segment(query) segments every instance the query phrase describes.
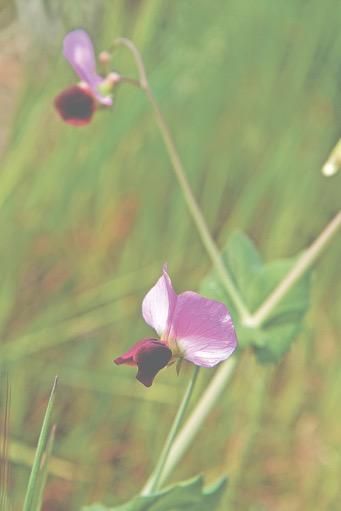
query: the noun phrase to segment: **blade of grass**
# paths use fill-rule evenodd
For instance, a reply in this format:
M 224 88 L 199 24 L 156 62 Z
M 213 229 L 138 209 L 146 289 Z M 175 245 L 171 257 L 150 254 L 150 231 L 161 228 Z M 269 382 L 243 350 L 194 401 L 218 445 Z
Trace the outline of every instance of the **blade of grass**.
M 0 389 L 3 394 L 4 405 L 3 422 L 1 425 L 1 434 L 2 436 L 0 448 L 0 510 L 6 511 L 9 505 L 8 494 L 8 475 L 9 471 L 8 460 L 9 428 L 10 405 L 11 399 L 11 390 L 7 372 L 5 372 L 3 378 L 2 377 L 4 390 Z
M 46 484 L 48 476 L 48 471 L 49 461 L 52 451 L 55 438 L 56 426 L 55 423 L 52 427 L 47 443 L 46 448 L 41 461 L 40 471 L 40 475 L 39 480 L 37 485 L 36 498 L 35 497 L 33 508 L 39 511 L 41 510 L 43 502 L 44 491 Z
M 43 461 L 50 438 L 50 427 L 53 407 L 57 383 L 57 377 L 56 377 L 53 384 L 44 418 L 39 438 L 35 456 L 29 480 L 26 494 L 23 509 L 23 511 L 36 511 L 35 503 L 37 500 L 40 490 L 40 485 L 41 469 Z

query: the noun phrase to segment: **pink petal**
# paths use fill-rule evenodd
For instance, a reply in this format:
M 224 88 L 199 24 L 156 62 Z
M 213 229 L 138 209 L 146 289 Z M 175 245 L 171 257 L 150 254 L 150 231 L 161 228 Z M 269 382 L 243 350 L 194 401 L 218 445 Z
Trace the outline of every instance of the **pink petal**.
M 89 36 L 83 29 L 77 29 L 67 34 L 64 39 L 63 46 L 63 52 L 65 57 L 73 68 L 76 73 L 81 79 L 83 81 L 87 83 L 97 100 L 103 104 L 108 106 L 112 104 L 112 99 L 108 96 L 102 96 L 98 90 L 98 87 L 104 79 L 96 73 L 96 64 L 93 45 Z
M 189 291 L 181 294 L 177 297 L 177 301 L 172 323 L 170 335 L 171 339 L 175 339 L 179 348 L 183 351 L 185 359 L 197 365 L 205 367 L 212 367 L 229 357 L 235 349 L 237 345 L 237 339 L 231 317 L 225 305 L 219 302 L 207 299 L 194 292 Z
M 166 267 L 164 267 L 163 274 L 152 289 L 146 294 L 142 304 L 142 312 L 145 322 L 155 329 L 158 334 L 163 340 L 167 340 L 170 328 L 172 318 L 177 300 L 177 296 L 174 290 L 169 276 Z
M 137 365 L 138 369 L 136 378 L 147 387 L 151 386 L 157 373 L 168 364 L 172 357 L 172 351 L 163 343 L 154 339 L 143 339 L 135 344 L 130 350 L 123 355 L 115 359 L 114 362 L 119 365 L 123 364 L 130 365 Z

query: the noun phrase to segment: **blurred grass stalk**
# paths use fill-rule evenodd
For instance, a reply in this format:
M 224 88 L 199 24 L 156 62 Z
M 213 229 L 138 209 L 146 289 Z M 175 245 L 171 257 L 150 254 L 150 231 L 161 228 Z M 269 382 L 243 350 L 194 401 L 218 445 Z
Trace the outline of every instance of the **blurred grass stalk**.
M 49 464 L 49 473 L 64 480 L 76 481 L 74 480 L 83 480 L 87 479 L 89 475 L 86 471 L 75 464 L 63 459 L 51 456 Z M 14 441 L 10 437 L 8 440 L 8 460 L 16 464 L 23 464 L 21 465 L 32 467 L 35 455 L 35 450 L 21 442 Z M 0 437 L 0 442 L 3 442 L 3 437 Z
M 136 306 L 128 301 L 124 302 L 119 309 L 118 307 L 113 311 L 112 304 L 106 305 L 99 310 L 88 311 L 84 316 L 77 316 L 68 320 L 62 321 L 56 325 L 48 326 L 36 332 L 30 332 L 12 342 L 6 342 L 0 348 L 0 353 L 3 361 L 7 362 L 12 362 L 45 349 L 75 340 L 79 340 L 82 335 L 96 330 L 100 328 L 111 324 L 128 316 Z
M 7 372 L 5 370 L 4 375 L 0 373 L 0 398 L 3 403 L 4 410 L 3 411 L 3 420 L 0 425 L 1 430 L 0 445 L 0 507 L 1 511 L 6 511 L 9 507 L 8 489 L 9 473 L 9 457 L 8 453 L 9 447 L 9 427 L 10 417 L 11 395 L 11 390 Z

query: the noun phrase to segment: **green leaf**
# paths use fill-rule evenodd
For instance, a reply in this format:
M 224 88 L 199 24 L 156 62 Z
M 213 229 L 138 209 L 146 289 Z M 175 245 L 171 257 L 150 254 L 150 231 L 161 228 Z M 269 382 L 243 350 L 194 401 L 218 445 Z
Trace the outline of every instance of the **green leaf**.
M 238 323 L 238 315 L 234 307 L 221 284 L 215 272 L 211 271 L 204 279 L 200 288 L 201 293 L 208 297 L 224 302 L 228 307 L 236 324 L 240 347 L 252 346 L 259 360 L 263 362 L 278 362 L 290 348 L 302 325 L 303 317 L 309 306 L 310 273 L 306 273 L 300 280 L 287 294 L 274 309 L 261 327 L 257 328 L 248 328 Z M 257 310 L 285 276 L 294 264 L 295 259 L 279 260 L 265 264 L 255 246 L 247 236 L 240 232 L 235 232 L 230 238 L 222 254 L 224 262 L 230 273 L 245 303 L 251 312 Z
M 35 456 L 29 480 L 23 508 L 23 511 L 39 511 L 39 501 L 41 503 L 44 486 L 46 481 L 47 473 L 46 463 L 53 445 L 54 429 L 51 430 L 51 425 L 52 411 L 55 398 L 55 394 L 57 382 L 57 377 L 56 377 L 51 391 L 43 422 L 39 438 Z
M 177 484 L 150 496 L 137 496 L 125 504 L 115 507 L 108 508 L 101 504 L 94 504 L 90 506 L 83 507 L 83 511 L 208 511 L 206 510 L 214 511 L 218 506 L 223 493 L 226 487 L 227 481 L 225 477 L 221 479 L 214 484 L 207 488 L 203 488 L 203 479 L 200 475 L 190 480 Z

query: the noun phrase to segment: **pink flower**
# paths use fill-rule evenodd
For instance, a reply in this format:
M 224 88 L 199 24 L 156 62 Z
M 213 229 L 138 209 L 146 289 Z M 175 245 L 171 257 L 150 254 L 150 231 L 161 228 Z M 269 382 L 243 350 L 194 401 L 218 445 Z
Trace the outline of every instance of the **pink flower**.
M 75 126 L 81 126 L 89 123 L 98 105 L 111 106 L 113 101 L 110 95 L 102 91 L 110 92 L 113 87 L 120 79 L 119 75 L 112 73 L 105 78 L 97 74 L 96 69 L 96 64 L 93 45 L 89 36 L 83 29 L 77 29 L 67 34 L 63 43 L 63 54 L 81 80 L 80 84 L 69 87 L 62 91 L 55 99 L 54 104 L 56 109 L 64 121 Z
M 162 275 L 154 286 L 146 295 L 142 304 L 142 314 L 147 324 L 154 328 L 161 340 L 149 338 L 141 340 L 135 344 L 124 354 L 113 361 L 117 364 L 125 364 L 139 367 L 136 378 L 147 387 L 151 386 L 155 377 L 158 372 L 176 358 L 182 358 L 198 366 L 207 367 L 212 367 L 228 358 L 236 348 L 237 340 L 234 327 L 229 312 L 224 304 L 204 297 L 196 293 L 189 291 L 177 295 L 174 290 L 165 266 Z

